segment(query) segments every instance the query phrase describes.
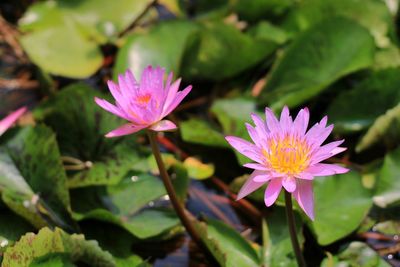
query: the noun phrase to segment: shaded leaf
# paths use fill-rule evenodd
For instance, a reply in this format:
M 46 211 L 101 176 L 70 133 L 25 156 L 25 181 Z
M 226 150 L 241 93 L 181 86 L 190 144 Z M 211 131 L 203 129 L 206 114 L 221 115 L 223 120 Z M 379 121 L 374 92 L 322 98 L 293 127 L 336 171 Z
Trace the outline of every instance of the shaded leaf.
M 193 157 L 187 157 L 189 158 L 185 159 L 183 163 L 185 167 L 186 167 L 188 171 L 189 177 L 199 180 L 205 179 L 210 177 L 214 174 L 215 168 L 213 164 L 207 164 L 203 163 L 199 160 Z
M 384 144 L 388 147 L 394 147 L 400 143 L 399 136 L 400 138 L 400 104 L 389 110 L 384 114 L 377 118 L 373 124 L 359 142 L 356 147 L 356 151 L 359 152 L 366 150 L 368 148 L 377 144 Z
M 206 23 L 200 30 L 190 36 L 183 59 L 182 66 L 182 76 L 187 79 L 202 80 L 204 79 L 218 81 L 231 77 L 253 66 L 275 51 L 276 47 L 275 43 L 263 40 L 255 39 L 246 34 L 242 33 L 233 26 L 222 23 Z
M 327 113 L 330 119 L 335 124 L 335 131 L 340 132 L 351 132 L 363 130 L 372 124 L 377 117 L 385 113 L 389 109 L 397 105 L 400 101 L 400 92 L 398 89 L 400 86 L 400 69 L 396 68 L 391 69 L 386 69 L 373 73 L 367 78 L 361 82 L 353 89 L 342 93 L 336 98 L 332 102 L 328 109 Z
M 36 226 L 41 226 L 45 222 L 39 216 L 37 208 L 52 221 L 57 225 L 70 230 L 75 226 L 69 214 L 70 202 L 69 193 L 65 183 L 67 179 L 61 161 L 60 154 L 54 133 L 48 128 L 43 126 L 23 128 L 17 136 L 8 143 L 8 152 L 20 174 L 29 186 L 29 191 L 22 181 L 20 176 L 18 179 L 21 186 L 17 187 L 11 187 L 9 191 L 6 186 L 3 190 L 3 201 L 12 209 L 17 213 L 24 217 Z M 11 172 L 3 175 L 7 176 L 12 175 L 7 179 L 14 179 L 16 173 Z M 35 195 L 29 195 L 28 191 L 35 192 Z M 23 188 L 25 191 L 14 191 Z M 33 210 L 29 209 L 30 205 Z
M 68 183 L 69 187 L 78 187 L 94 185 L 117 184 L 130 169 L 133 164 L 139 160 L 138 153 L 138 149 L 134 142 L 118 138 L 110 139 L 104 137 L 104 134 L 120 126 L 123 122 L 121 119 L 103 110 L 95 104 L 94 97 L 108 98 L 86 85 L 79 83 L 69 86 L 43 104 L 35 110 L 35 115 L 38 120 L 42 120 L 54 129 L 57 134 L 61 152 L 63 156 L 72 157 L 81 161 L 90 163 L 89 167 L 83 167 L 81 171 L 72 171 L 67 173 L 69 177 Z
M 374 49 L 374 45 L 373 40 L 368 31 L 351 20 L 337 17 L 322 21 L 300 35 L 285 52 L 283 56 L 276 65 L 269 75 L 269 79 L 265 87 L 260 96 L 259 103 L 264 105 L 268 105 L 275 110 L 282 108 L 285 104 L 291 107 L 301 104 L 318 94 L 338 79 L 348 74 L 367 67 L 372 64 Z

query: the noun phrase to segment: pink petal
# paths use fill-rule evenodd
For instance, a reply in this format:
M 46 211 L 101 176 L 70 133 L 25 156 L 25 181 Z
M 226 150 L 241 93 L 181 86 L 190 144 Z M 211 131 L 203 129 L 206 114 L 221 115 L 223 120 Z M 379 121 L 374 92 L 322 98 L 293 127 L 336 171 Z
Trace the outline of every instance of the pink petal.
M 8 115 L 0 121 L 0 136 L 9 128 L 13 125 L 15 121 L 16 121 L 26 112 L 27 108 L 26 107 L 22 107 L 13 112 Z
M 264 201 L 266 206 L 268 207 L 272 205 L 276 200 L 278 197 L 282 187 L 282 178 L 275 178 L 270 181 L 265 192 Z
M 135 125 L 131 123 L 127 123 L 116 129 L 106 134 L 105 137 L 109 138 L 116 137 L 120 136 L 127 135 L 137 132 L 142 129 L 147 127 L 144 125 Z
M 245 124 L 250 137 L 257 146 L 261 147 L 261 143 L 262 143 L 255 128 L 249 124 L 247 123 Z
M 122 94 L 118 86 L 113 81 L 109 80 L 107 83 L 110 91 L 115 100 L 120 106 L 125 107 L 127 108 L 129 104 L 129 98 L 128 98 L 123 95 Z
M 292 119 L 289 114 L 289 110 L 287 106 L 284 106 L 284 107 L 281 113 L 280 122 L 281 127 L 284 134 L 286 134 L 290 132 L 292 127 Z
M 293 124 L 293 126 L 295 130 L 301 136 L 303 136 L 306 132 L 308 126 L 309 118 L 309 112 L 308 108 L 305 108 L 300 110 Z
M 254 176 L 253 181 L 258 182 L 262 182 L 264 183 L 272 179 L 273 177 L 268 174 L 264 171 L 263 171 L 258 175 Z
M 253 113 L 251 113 L 251 117 L 254 122 L 255 126 L 255 128 L 260 139 L 267 138 L 269 130 L 268 129 L 266 124 L 257 114 Z
M 263 165 L 258 163 L 247 163 L 243 165 L 245 167 L 257 170 L 266 171 L 270 170 Z
M 106 100 L 95 97 L 95 101 L 97 105 L 98 105 L 107 111 L 116 115 L 127 120 L 131 120 L 131 118 L 127 117 L 126 114 L 117 107 L 113 105 L 107 101 Z
M 240 138 L 233 136 L 226 136 L 225 138 L 230 145 L 232 146 L 239 152 L 245 156 L 257 162 L 262 163 L 263 159 L 261 152 L 261 149 L 249 142 Z
M 347 148 L 343 147 L 338 147 L 334 149 L 331 151 L 331 154 L 332 156 L 343 152 L 347 150 Z
M 295 191 L 296 187 L 296 179 L 293 177 L 285 177 L 283 178 L 282 179 L 282 185 L 287 191 L 291 193 Z
M 151 130 L 156 131 L 171 131 L 177 129 L 177 126 L 172 122 L 168 120 L 162 120 L 154 124 L 150 127 Z
M 163 110 L 162 117 L 164 117 L 166 116 L 174 110 L 182 101 L 190 92 L 192 88 L 192 86 L 189 86 L 184 89 L 184 90 L 177 93 L 174 100 L 168 106 L 164 104 L 164 108 Z
M 314 220 L 314 197 L 312 185 L 312 181 L 306 180 L 298 180 L 297 188 L 296 189 L 293 193 L 294 198 L 296 199 L 299 205 L 304 211 L 311 220 Z
M 279 122 L 275 116 L 272 110 L 268 108 L 265 109 L 266 119 L 266 123 L 269 130 L 275 135 L 279 135 L 281 131 L 281 127 Z
M 166 95 L 167 93 L 164 103 L 163 110 L 165 111 L 171 104 L 176 97 L 181 82 L 181 78 L 180 78 L 176 80 L 170 87 L 166 88 Z
M 250 194 L 262 186 L 266 182 L 256 182 L 252 179 L 255 177 L 259 175 L 261 173 L 258 171 L 254 171 L 249 177 L 245 183 L 242 187 L 239 192 L 236 200 L 239 200 Z
M 318 163 L 314 165 L 309 167 L 306 171 L 307 172 L 314 176 L 326 176 L 330 175 L 339 174 L 345 173 L 349 171 L 349 169 L 339 166 L 340 165 L 330 164 Z

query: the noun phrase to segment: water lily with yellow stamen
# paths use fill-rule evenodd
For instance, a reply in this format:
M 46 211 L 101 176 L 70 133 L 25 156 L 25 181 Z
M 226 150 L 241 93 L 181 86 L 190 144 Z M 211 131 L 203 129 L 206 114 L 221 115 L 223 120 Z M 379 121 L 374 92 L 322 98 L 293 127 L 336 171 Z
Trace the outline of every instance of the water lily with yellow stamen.
M 169 74 L 164 85 L 164 75 L 165 71 L 164 68 L 148 66 L 143 72 L 141 78 L 140 83 L 137 82 L 130 70 L 126 71 L 125 75 L 119 75 L 118 84 L 108 80 L 108 86 L 111 93 L 115 99 L 116 106 L 103 99 L 95 98 L 96 103 L 105 110 L 114 114 L 130 122 L 108 133 L 105 137 L 114 137 L 131 134 L 143 129 L 148 128 L 154 131 L 167 131 L 176 129 L 176 126 L 172 121 L 162 119 L 175 109 L 191 90 L 191 86 L 186 87 L 183 91 L 178 91 L 181 79 L 179 79 L 172 83 L 173 73 Z
M 320 163 L 324 160 L 344 151 L 344 147 L 339 147 L 344 140 L 336 141 L 322 145 L 333 129 L 333 125 L 326 126 L 327 122 L 327 116 L 307 131 L 309 119 L 309 112 L 307 108 L 300 110 L 294 121 L 289 113 L 289 109 L 285 106 L 278 121 L 270 108 L 265 109 L 266 121 L 262 120 L 257 114 L 251 114 L 255 125 L 246 124 L 247 130 L 254 144 L 234 136 L 227 136 L 226 139 L 237 151 L 256 162 L 243 165 L 254 170 L 237 195 L 239 200 L 268 182 L 264 198 L 266 206 L 271 206 L 276 200 L 282 188 L 293 195 L 300 206 L 309 217 L 314 221 L 314 206 L 312 182 L 315 176 L 322 176 L 345 173 L 349 170 L 334 164 Z

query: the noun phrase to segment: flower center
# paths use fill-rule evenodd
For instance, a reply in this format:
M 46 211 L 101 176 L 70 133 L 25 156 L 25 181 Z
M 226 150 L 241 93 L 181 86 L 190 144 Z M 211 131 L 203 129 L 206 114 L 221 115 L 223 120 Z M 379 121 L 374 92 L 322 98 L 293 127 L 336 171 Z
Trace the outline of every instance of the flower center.
M 151 95 L 150 93 L 146 93 L 148 94 L 140 95 L 135 99 L 135 100 L 137 104 L 142 105 L 147 105 L 151 99 Z
M 292 176 L 300 173 L 306 169 L 309 165 L 310 159 L 310 147 L 306 141 L 294 136 L 288 136 L 278 139 L 270 139 L 268 142 L 268 148 L 263 150 L 263 154 L 265 158 L 267 166 L 272 169 L 278 173 L 280 173 Z

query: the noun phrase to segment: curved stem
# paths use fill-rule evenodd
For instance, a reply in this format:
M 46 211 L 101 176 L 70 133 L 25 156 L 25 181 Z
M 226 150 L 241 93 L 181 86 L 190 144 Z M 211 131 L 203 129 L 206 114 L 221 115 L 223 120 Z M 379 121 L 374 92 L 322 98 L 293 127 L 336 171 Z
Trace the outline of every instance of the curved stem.
M 156 139 L 156 133 L 152 131 L 148 130 L 147 133 L 150 141 L 151 147 L 159 169 L 161 177 L 172 204 L 183 225 L 193 240 L 195 242 L 200 246 L 198 247 L 204 248 L 204 246 L 191 221 L 188 217 L 188 213 L 183 206 L 179 201 L 163 162 L 160 152 Z
M 291 193 L 290 193 L 285 190 L 285 207 L 287 219 L 289 230 L 292 246 L 295 253 L 296 259 L 299 267 L 306 267 L 306 264 L 303 256 L 301 251 L 297 236 L 294 216 L 292 204 L 292 198 Z

